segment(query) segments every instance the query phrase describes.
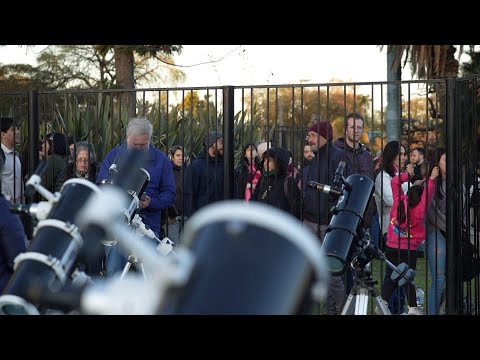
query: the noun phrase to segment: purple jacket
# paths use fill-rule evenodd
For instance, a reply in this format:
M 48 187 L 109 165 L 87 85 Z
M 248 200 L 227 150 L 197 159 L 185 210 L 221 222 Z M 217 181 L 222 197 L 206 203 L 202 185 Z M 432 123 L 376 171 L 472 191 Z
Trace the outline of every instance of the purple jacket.
M 338 147 L 343 153 L 342 160 L 346 160 L 345 178 L 353 174 L 360 174 L 365 175 L 374 180 L 373 175 L 373 159 L 369 150 L 362 144 L 355 150 L 345 143 L 345 138 L 340 138 L 335 141 L 334 145 Z M 375 203 L 372 198 L 365 214 L 364 223 L 364 228 L 370 228 L 372 221 Z

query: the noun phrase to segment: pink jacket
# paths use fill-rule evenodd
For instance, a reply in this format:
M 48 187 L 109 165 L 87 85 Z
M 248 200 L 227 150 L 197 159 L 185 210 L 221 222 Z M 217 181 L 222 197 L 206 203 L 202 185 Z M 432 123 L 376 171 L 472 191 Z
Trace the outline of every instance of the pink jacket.
M 425 188 L 422 195 L 421 200 L 417 206 L 410 209 L 410 219 L 409 234 L 407 230 L 408 219 L 403 223 L 399 225 L 397 219 L 397 212 L 399 201 L 403 202 L 405 210 L 408 212 L 408 196 L 403 193 L 400 184 L 408 181 L 409 177 L 408 173 L 403 173 L 394 177 L 391 182 L 391 186 L 393 195 L 393 205 L 390 214 L 390 222 L 388 228 L 386 245 L 391 248 L 409 249 L 410 244 L 410 250 L 416 250 L 419 245 L 424 241 L 426 236 L 425 223 L 426 210 L 432 199 L 435 189 L 435 182 L 428 177 L 428 190 Z

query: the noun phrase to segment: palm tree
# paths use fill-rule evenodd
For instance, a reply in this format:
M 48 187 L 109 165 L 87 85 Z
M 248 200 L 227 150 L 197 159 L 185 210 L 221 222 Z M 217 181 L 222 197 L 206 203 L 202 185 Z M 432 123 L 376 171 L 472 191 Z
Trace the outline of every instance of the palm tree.
M 416 74 L 419 79 L 439 79 L 454 78 L 458 77 L 459 69 L 459 61 L 454 57 L 457 50 L 456 46 L 452 45 L 389 45 L 387 49 L 393 53 L 392 69 L 396 69 L 401 63 L 404 57 L 403 68 L 407 62 L 410 63 L 413 78 Z M 442 82 L 429 87 L 429 93 L 435 93 L 438 103 L 438 107 L 435 106 L 435 102 L 429 98 L 430 107 L 429 111 L 432 118 L 445 119 L 446 101 L 446 84 Z M 459 45 L 458 59 L 463 51 L 463 45 Z M 470 52 L 474 52 L 474 45 L 470 45 Z M 443 133 L 446 129 L 442 126 L 439 132 Z M 383 50 L 383 45 L 379 47 Z M 444 139 L 444 136 L 439 137 Z

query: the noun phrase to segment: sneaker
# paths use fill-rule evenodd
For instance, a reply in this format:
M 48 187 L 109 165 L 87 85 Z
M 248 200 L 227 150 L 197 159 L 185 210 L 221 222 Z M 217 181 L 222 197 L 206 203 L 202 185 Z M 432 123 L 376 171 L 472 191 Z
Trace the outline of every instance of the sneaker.
M 423 311 L 421 307 L 409 307 L 408 315 L 423 315 Z

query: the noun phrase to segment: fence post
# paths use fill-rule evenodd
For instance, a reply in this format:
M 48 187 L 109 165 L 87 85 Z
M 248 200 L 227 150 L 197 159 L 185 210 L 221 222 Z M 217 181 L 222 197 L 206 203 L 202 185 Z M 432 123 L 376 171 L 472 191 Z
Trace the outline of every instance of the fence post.
M 234 199 L 234 150 L 235 146 L 234 135 L 234 86 L 223 86 L 223 131 L 224 141 L 223 148 L 224 170 L 224 199 Z
M 387 45 L 387 81 L 389 82 L 387 86 L 387 101 L 386 124 L 387 142 L 395 140 L 399 141 L 401 137 L 401 128 L 402 124 L 401 117 L 401 83 L 389 83 L 392 82 L 401 80 L 401 68 L 399 63 L 395 70 L 392 66 L 395 55 L 391 45 Z
M 455 115 L 456 110 L 455 105 L 456 84 L 454 79 L 451 78 L 446 80 L 446 124 L 447 170 L 446 178 L 447 196 L 447 204 L 446 208 L 447 226 L 446 230 L 447 238 L 454 241 L 447 241 L 446 286 L 446 296 L 447 314 L 451 315 L 458 314 L 461 308 L 459 300 L 462 293 L 461 289 L 462 281 L 458 270 L 460 270 L 459 263 L 460 256 L 459 251 L 459 245 L 461 233 L 461 223 L 457 223 L 459 218 L 463 221 L 461 213 L 459 216 L 458 197 L 462 194 L 459 191 L 459 171 L 461 171 L 459 155 L 460 151 L 458 134 L 459 124 L 456 122 L 459 120 Z
M 29 141 L 28 148 L 28 172 L 31 176 L 39 164 L 39 120 L 38 97 L 38 91 L 29 91 L 29 105 L 28 128 L 28 137 Z M 32 196 L 29 202 L 32 202 L 34 195 Z

